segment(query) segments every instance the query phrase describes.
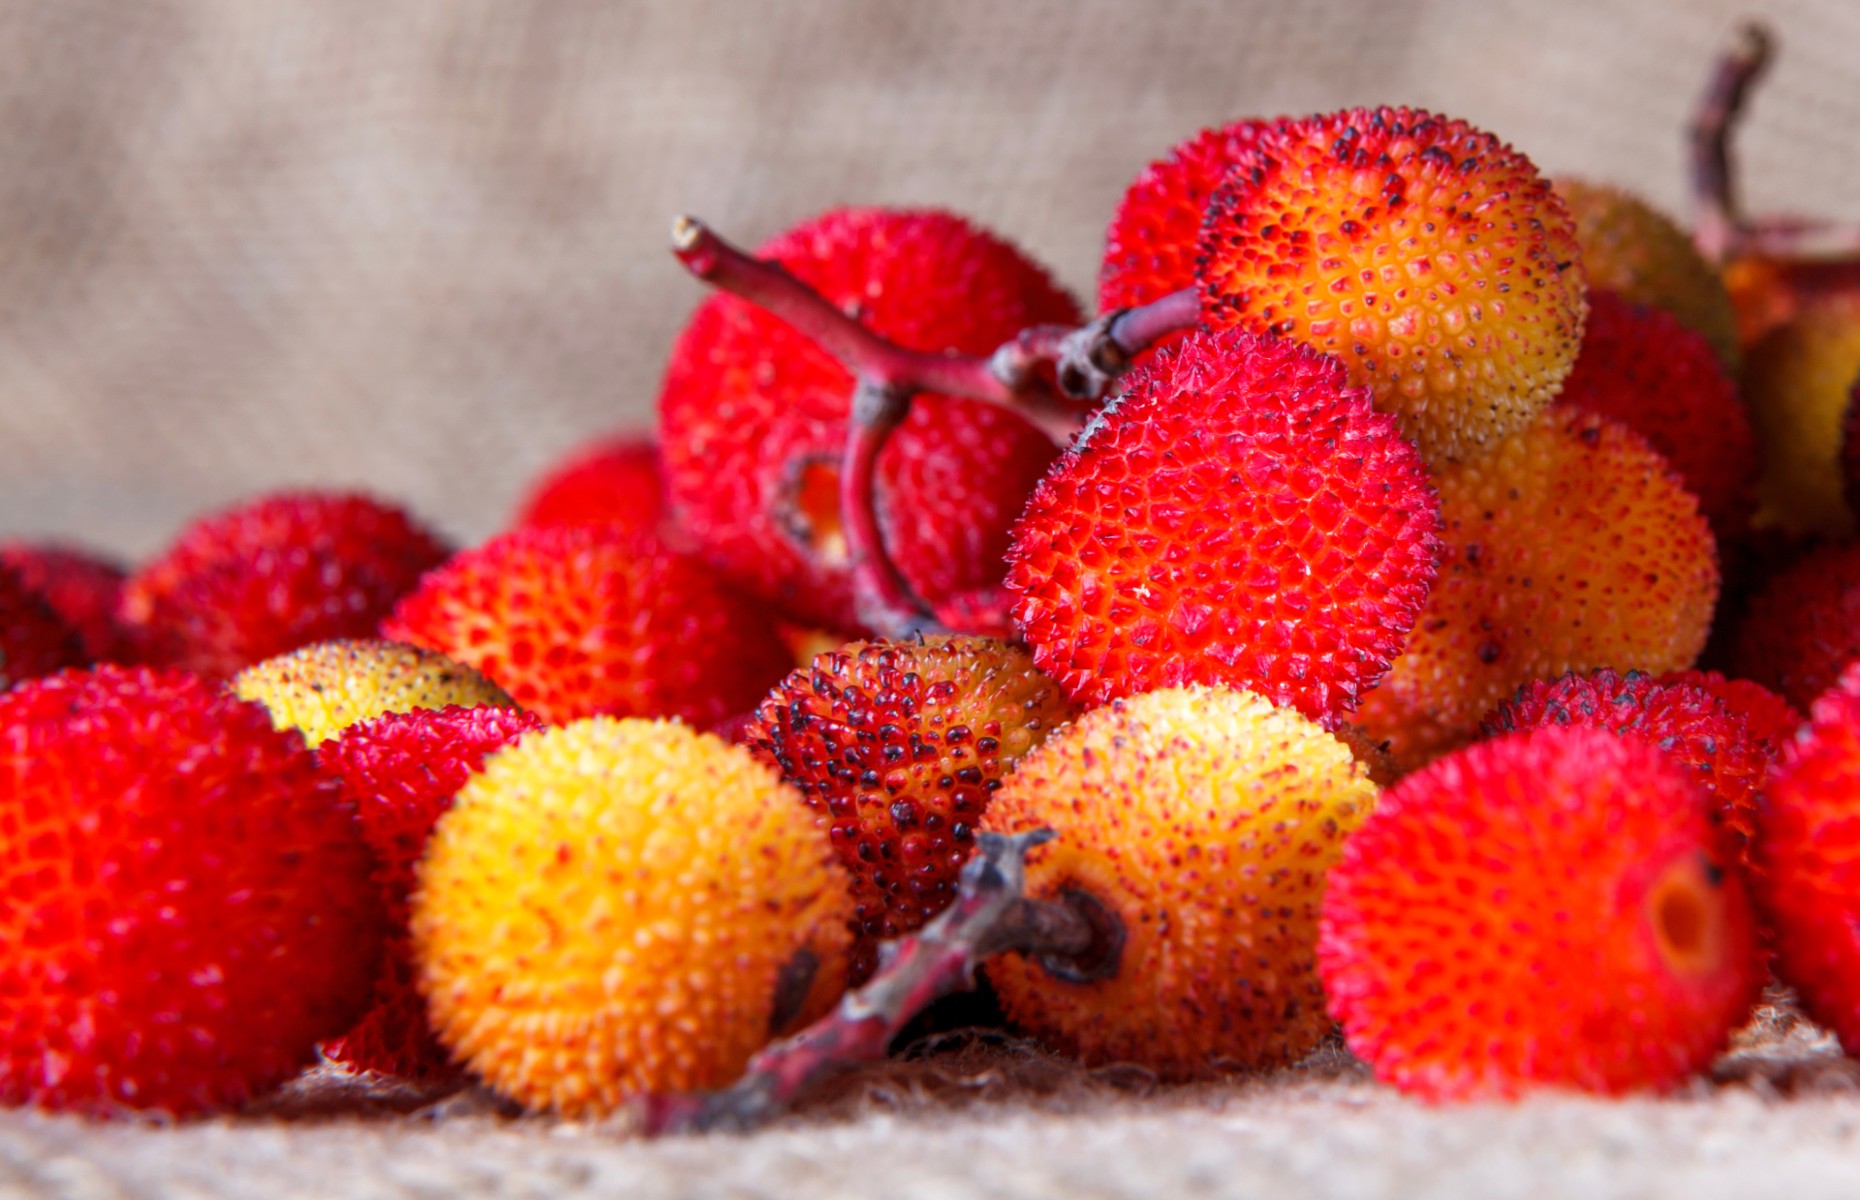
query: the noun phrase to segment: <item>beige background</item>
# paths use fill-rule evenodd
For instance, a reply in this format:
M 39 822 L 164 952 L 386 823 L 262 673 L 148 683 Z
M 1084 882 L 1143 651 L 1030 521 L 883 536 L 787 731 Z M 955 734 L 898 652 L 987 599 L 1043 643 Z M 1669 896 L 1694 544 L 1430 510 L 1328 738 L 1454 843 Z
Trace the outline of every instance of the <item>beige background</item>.
M 1134 171 L 1199 126 L 1243 115 L 1379 102 L 1415 102 L 1481 122 L 1532 154 L 1545 169 L 1623 180 L 1675 210 L 1684 202 L 1681 130 L 1712 53 L 1747 0 L 1315 0 L 1069 0 L 929 3 L 566 0 L 383 4 L 375 0 L 0 0 L 0 534 L 63 535 L 133 556 L 152 552 L 201 509 L 285 484 L 364 485 L 400 500 L 458 539 L 495 530 L 534 471 L 584 438 L 649 420 L 664 352 L 699 294 L 663 250 L 669 218 L 689 209 L 748 242 L 842 201 L 950 205 L 1022 241 L 1078 291 L 1090 293 L 1102 227 Z M 1860 218 L 1860 5 L 1847 0 L 1769 3 L 1784 54 L 1744 139 L 1757 204 Z

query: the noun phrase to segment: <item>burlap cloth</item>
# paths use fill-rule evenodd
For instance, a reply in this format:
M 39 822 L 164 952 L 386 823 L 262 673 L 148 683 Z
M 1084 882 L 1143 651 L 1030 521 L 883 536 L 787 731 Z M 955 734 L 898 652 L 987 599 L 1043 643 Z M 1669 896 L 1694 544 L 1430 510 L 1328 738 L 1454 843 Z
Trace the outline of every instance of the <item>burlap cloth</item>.
M 534 471 L 590 436 L 649 423 L 664 352 L 700 292 L 664 251 L 670 217 L 688 209 L 750 243 L 832 203 L 941 204 L 1023 242 L 1086 297 L 1107 215 L 1134 171 L 1194 129 L 1236 116 L 1383 102 L 1422 104 L 1478 121 L 1528 151 L 1546 170 L 1625 182 L 1674 212 L 1685 206 L 1682 130 L 1712 54 L 1748 0 L 1262 0 L 634 3 L 623 0 L 383 4 L 366 0 L 0 0 L 0 535 L 64 536 L 133 558 L 157 550 L 190 515 L 283 484 L 365 485 L 468 542 L 496 530 Z M 271 1115 L 164 1130 L 0 1116 L 0 1194 L 377 1194 L 1238 1195 L 1242 1194 L 1860 1195 L 1860 1111 L 1823 1044 L 1811 1096 L 1784 1100 L 1801 1063 L 1669 1104 L 1548 1101 L 1517 1109 L 1432 1112 L 1397 1099 L 1344 1067 L 1178 1091 L 977 1085 L 893 1112 L 882 1088 L 752 1140 L 639 1146 L 607 1132 L 490 1119 Z M 1752 206 L 1860 218 L 1860 5 L 1851 0 L 1771 2 L 1784 51 L 1742 139 Z

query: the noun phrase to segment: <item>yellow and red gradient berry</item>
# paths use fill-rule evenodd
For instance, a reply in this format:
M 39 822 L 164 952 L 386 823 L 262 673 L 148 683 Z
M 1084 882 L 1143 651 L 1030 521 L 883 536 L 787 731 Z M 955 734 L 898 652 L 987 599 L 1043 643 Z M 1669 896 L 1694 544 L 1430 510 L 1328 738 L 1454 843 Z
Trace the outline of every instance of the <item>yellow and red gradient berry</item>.
M 595 714 L 681 718 L 703 728 L 750 709 L 793 664 L 765 606 L 738 592 L 695 559 L 672 551 L 654 538 L 608 525 L 564 525 L 518 529 L 454 557 L 397 606 L 381 627 L 382 637 L 424 647 L 471 666 L 508 692 L 519 705 L 556 724 Z
M 390 712 L 476 705 L 512 706 L 514 702 L 506 693 L 475 670 L 438 653 L 410 645 L 370 639 L 343 639 L 310 645 L 244 669 L 228 683 L 231 693 L 266 706 L 278 728 L 295 728 L 313 748 L 352 725 Z
M 1196 686 L 1152 692 L 1095 709 L 1030 753 L 996 795 L 983 827 L 1006 834 L 1048 825 L 1060 835 L 1030 855 L 1026 894 L 1042 900 L 1083 905 L 1121 942 L 1113 974 L 1089 983 L 1059 978 L 1030 958 L 997 955 L 984 967 L 1012 1022 L 1089 1064 L 1133 1061 L 1168 1079 L 1193 1077 L 1222 1064 L 1268 1066 L 1297 1060 L 1332 1029 L 1313 961 L 1320 897 L 1346 835 L 1364 819 L 1378 794 L 1347 746 L 1298 714 L 1245 692 Z
M 1372 410 L 1367 392 L 1346 386 L 1339 363 L 1296 343 L 1227 331 L 1197 334 L 1128 376 L 1128 391 L 1094 422 L 1040 484 L 1016 529 L 1006 586 L 1019 596 L 1015 613 L 1038 664 L 1083 705 L 1188 682 L 1244 688 L 1320 721 L 1348 711 L 1388 667 L 1425 602 L 1439 550 L 1437 505 L 1420 458 L 1389 417 Z
M 58 614 L 39 591 L 28 586 L 17 570 L 0 563 L 0 693 L 23 682 L 68 668 L 84 665 L 89 661 L 80 631 Z
M 425 999 L 415 989 L 412 946 L 408 929 L 417 865 L 436 822 L 487 756 L 544 725 L 535 715 L 507 707 L 449 705 L 380 715 L 351 725 L 318 749 L 323 767 L 340 777 L 357 808 L 362 834 L 377 863 L 374 875 L 388 930 L 371 1008 L 341 1036 L 323 1044 L 325 1055 L 352 1068 L 420 1080 L 444 1077 L 455 1070 L 427 1023 Z
M 1642 435 L 1672 466 L 1695 496 L 1719 539 L 1745 532 L 1754 507 L 1757 448 L 1748 413 L 1733 381 L 1706 340 L 1663 309 L 1634 304 L 1607 290 L 1590 290 L 1590 314 L 1579 357 L 1564 386 L 1559 403 L 1614 418 Z
M 531 484 L 511 524 L 515 526 L 597 523 L 617 523 L 640 533 L 670 534 L 659 451 L 655 441 L 646 435 L 620 435 L 583 446 L 553 465 Z
M 1719 587 L 1715 542 L 1694 498 L 1645 440 L 1610 419 L 1556 406 L 1476 462 L 1451 465 L 1436 471 L 1446 547 L 1432 593 L 1407 645 L 1380 686 L 1364 697 L 1358 719 L 1373 735 L 1390 740 L 1397 762 L 1407 771 L 1473 738 L 1482 716 L 1530 680 L 1605 667 L 1658 673 L 1690 667 L 1705 643 Z
M 345 1029 L 369 1004 L 383 920 L 352 806 L 295 734 L 275 731 L 262 707 L 232 698 L 190 673 L 104 667 L 30 682 L 0 697 L 0 889 L 8 901 L 0 910 L 0 1102 L 103 1114 L 132 1109 L 188 1114 L 231 1107 L 280 1083 L 314 1061 L 316 1043 Z
M 349 637 L 368 637 L 392 606 L 446 557 L 449 549 L 400 510 L 360 494 L 305 492 L 271 494 L 194 522 L 164 554 L 129 577 L 121 597 L 119 617 L 134 642 L 139 661 L 225 678 L 249 665 L 314 642 Z
M 904 642 L 856 643 L 818 656 L 809 668 L 792 672 L 763 703 L 740 743 L 781 772 L 825 821 L 834 846 L 852 881 L 856 943 L 851 978 L 861 982 L 875 966 L 877 942 L 916 930 L 953 900 L 958 872 L 974 851 L 974 832 L 992 794 L 1019 759 L 1075 714 L 1057 683 L 1038 670 L 1026 650 L 987 638 L 961 636 Z
M 493 1088 L 529 1107 L 573 1117 L 607 1115 L 634 1096 L 721 1086 L 737 1078 L 750 1056 L 772 1038 L 824 1013 L 844 987 L 851 907 L 846 878 L 825 835 L 794 790 L 746 751 L 677 723 L 596 717 L 532 734 L 488 759 L 436 826 L 419 870 L 411 926 L 419 981 L 439 1040 Z
M 1512 1098 L 1540 1088 L 1571 1088 L 1606 1094 L 1669 1090 L 1708 1064 L 1747 1015 L 1762 984 L 1754 919 L 1740 880 L 1727 869 L 1707 794 L 1651 745 L 1596 729 L 1549 727 L 1479 743 L 1445 757 L 1387 791 L 1331 872 L 1317 954 L 1323 981 L 1350 1048 L 1386 1083 L 1433 1102 Z
M 1173 293 L 1196 286 L 1197 240 L 1208 204 L 1225 178 L 1257 145 L 1262 135 L 1285 126 L 1287 118 L 1243 119 L 1203 131 L 1171 148 L 1166 156 L 1147 165 L 1125 192 L 1108 228 L 1098 282 L 1098 305 L 1103 312 L 1151 303 Z M 1158 344 L 1175 345 L 1182 335 L 1176 334 Z
M 1753 832 L 1757 797 L 1771 766 L 1771 752 L 1740 716 L 1704 686 L 1657 679 L 1642 672 L 1602 670 L 1531 682 L 1484 720 L 1481 731 L 1485 737 L 1549 726 L 1600 729 L 1647 743 L 1686 770 L 1711 795 L 1723 824 L 1737 836 L 1733 848 L 1741 854 Z
M 1752 598 L 1734 633 L 1731 648 L 1733 667 L 1741 675 L 1775 691 L 1798 710 L 1807 711 L 1816 698 L 1837 682 L 1846 666 L 1860 655 L 1860 543 L 1843 542 L 1817 547 L 1768 579 Z
M 1792 534 L 1844 537 L 1855 532 L 1855 516 L 1845 502 L 1845 473 L 1841 460 L 1844 419 L 1860 368 L 1860 294 L 1846 293 L 1812 299 L 1790 323 L 1776 329 L 1750 348 L 1744 375 L 1745 391 L 1761 454 L 1756 525 Z
M 78 632 L 86 662 L 125 662 L 131 651 L 115 619 L 126 572 L 118 563 L 86 549 L 50 542 L 13 541 L 0 543 L 0 567 L 15 571 L 28 590 L 33 591 L 61 618 Z
M 845 630 L 856 628 L 848 553 L 839 515 L 838 470 L 847 435 L 853 379 L 831 356 L 780 319 L 730 295 L 706 299 L 672 350 L 660 399 L 662 451 L 672 509 L 710 563 L 799 623 Z M 834 209 L 787 231 L 757 250 L 885 337 L 912 350 L 986 355 L 1031 324 L 1077 324 L 1078 307 L 1041 269 L 1010 244 L 950 214 L 932 210 Z M 998 584 L 1010 525 L 1056 450 L 1046 436 L 1016 414 L 980 402 L 924 395 L 890 436 L 876 464 L 876 507 L 886 548 L 914 592 L 934 607 L 963 592 Z
M 1352 384 L 1372 388 L 1379 409 L 1395 414 L 1430 462 L 1470 456 L 1528 422 L 1556 394 L 1577 353 L 1585 317 L 1584 286 L 1573 224 L 1562 203 L 1526 157 L 1472 125 L 1419 110 L 1383 107 L 1306 118 L 1263 140 L 1257 157 L 1229 176 L 1212 200 L 1198 243 L 1203 322 L 1293 338 L 1344 361 Z
M 1751 885 L 1770 936 L 1777 976 L 1795 988 L 1805 1012 L 1833 1031 L 1849 1054 L 1860 1053 L 1860 811 L 1854 800 L 1860 792 L 1860 668 L 1849 668 L 1835 685 L 1814 701 L 1808 731 L 1785 747 L 1783 760 L 1767 786 L 1752 854 L 1758 866 Z
M 1724 280 L 1697 250 L 1689 234 L 1672 219 L 1630 193 L 1603 184 L 1567 177 L 1554 180 L 1553 187 L 1570 212 L 1590 289 L 1608 289 L 1631 302 L 1663 309 L 1705 339 L 1726 369 L 1735 372 L 1740 361 L 1737 315 Z

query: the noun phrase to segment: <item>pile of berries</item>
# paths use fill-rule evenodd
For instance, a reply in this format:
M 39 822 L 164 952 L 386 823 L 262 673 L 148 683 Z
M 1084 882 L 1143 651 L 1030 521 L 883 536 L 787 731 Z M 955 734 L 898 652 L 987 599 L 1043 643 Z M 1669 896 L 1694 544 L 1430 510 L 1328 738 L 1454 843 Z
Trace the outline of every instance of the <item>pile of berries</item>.
M 0 1098 L 58 1109 L 194 1113 L 234 1106 L 320 1059 L 429 1083 L 473 1075 L 523 1105 L 579 1117 L 736 1080 L 772 1040 L 825 1016 L 849 986 L 919 968 L 911 936 L 944 913 L 982 921 L 977 844 L 1046 827 L 990 927 L 950 946 L 982 966 L 1013 1026 L 1084 1063 L 1135 1062 L 1167 1080 L 1296 1061 L 1336 1028 L 1382 1080 L 1429 1100 L 1672 1089 L 1707 1065 L 1749 1013 L 1770 969 L 1856 1054 L 1860 1045 L 1860 649 L 1860 286 L 1809 285 L 1755 223 L 1708 260 L 1675 224 L 1625 192 L 1542 175 L 1523 153 L 1464 121 L 1405 107 L 1243 120 L 1194 135 L 1142 170 L 1109 224 L 1094 323 L 1036 262 L 949 212 L 847 208 L 819 214 L 745 255 L 693 221 L 678 226 L 679 257 L 716 286 L 670 352 L 656 437 L 594 443 L 534 485 L 506 532 L 454 550 L 400 509 L 362 494 L 278 493 L 202 518 L 133 571 L 72 548 L 14 541 L 0 559 Z

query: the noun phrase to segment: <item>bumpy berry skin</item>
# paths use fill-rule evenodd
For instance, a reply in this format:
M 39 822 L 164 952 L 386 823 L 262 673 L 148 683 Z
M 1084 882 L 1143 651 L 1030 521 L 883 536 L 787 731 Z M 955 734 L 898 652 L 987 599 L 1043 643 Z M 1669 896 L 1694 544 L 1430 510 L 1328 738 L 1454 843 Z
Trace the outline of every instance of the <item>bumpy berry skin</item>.
M 1736 309 L 1721 277 L 1696 249 L 1689 234 L 1670 218 L 1631 194 L 1609 186 L 1571 178 L 1558 178 L 1553 185 L 1571 215 L 1591 291 L 1607 289 L 1629 301 L 1662 309 L 1702 336 L 1729 371 L 1737 370 L 1740 360 Z
M 1665 457 L 1695 495 L 1719 539 L 1745 532 L 1753 508 L 1757 449 L 1747 410 L 1711 345 L 1665 310 L 1632 303 L 1611 292 L 1593 288 L 1589 294 L 1590 314 L 1579 357 L 1564 386 L 1559 403 L 1614 418 L 1640 434 Z
M 1320 896 L 1345 836 L 1365 818 L 1377 794 L 1346 746 L 1297 714 L 1248 693 L 1189 686 L 1153 692 L 1093 710 L 1028 755 L 997 794 L 983 827 L 1003 833 L 1050 825 L 1060 836 L 1029 856 L 1027 895 L 1052 902 L 1084 892 L 1120 927 L 1124 938 L 1114 975 L 1092 982 L 1064 981 L 1019 954 L 996 956 L 984 966 L 1012 1022 L 1090 1064 L 1131 1061 L 1173 1080 L 1203 1074 L 1223 1062 L 1265 1067 L 1296 1060 L 1331 1030 L 1313 959 Z
M 1860 369 L 1860 296 L 1851 293 L 1815 298 L 1788 324 L 1771 332 L 1751 348 L 1744 375 L 1745 391 L 1762 455 L 1755 524 L 1793 534 L 1844 537 L 1855 532 L 1855 518 L 1844 499 L 1845 479 L 1840 457 L 1844 416 Z
M 673 349 L 660 401 L 662 445 L 672 510 L 710 561 L 746 589 L 775 603 L 797 622 L 845 630 L 857 628 L 837 495 L 838 466 L 846 439 L 853 380 L 831 357 L 783 321 L 734 297 L 713 294 L 699 309 Z M 757 256 L 773 260 L 886 337 L 910 349 L 986 355 L 1030 324 L 1077 324 L 1078 308 L 1041 269 L 1005 242 L 943 212 L 840 208 L 797 226 L 761 247 Z M 998 407 L 945 397 L 921 396 L 887 442 L 875 470 L 877 508 L 887 549 L 913 590 L 934 607 L 959 593 L 998 584 L 1009 525 L 1055 452 L 1051 442 L 1028 422 Z
M 1323 981 L 1351 1049 L 1401 1090 L 1434 1101 L 1510 1098 L 1546 1086 L 1606 1093 L 1670 1090 L 1709 1062 L 1748 1013 L 1761 987 L 1755 925 L 1742 885 L 1721 853 L 1706 794 L 1650 745 L 1595 729 L 1551 727 L 1477 743 L 1409 776 L 1385 794 L 1330 874 L 1318 951 Z
M 1323 721 L 1349 709 L 1389 666 L 1426 599 L 1438 552 L 1438 511 L 1423 465 L 1388 416 L 1372 411 L 1366 392 L 1345 386 L 1339 364 L 1298 344 L 1228 331 L 1197 335 L 1130 374 L 1126 394 L 1087 430 L 1041 483 L 1016 529 L 1006 586 L 1020 596 L 1014 612 L 1038 663 L 1082 705 L 1189 681 L 1245 688 Z
M 412 946 L 408 929 L 417 865 L 434 825 L 487 755 L 544 726 L 539 717 L 514 708 L 453 706 L 388 713 L 355 723 L 318 750 L 324 767 L 341 778 L 359 813 L 361 831 L 377 865 L 374 875 L 388 930 L 371 1009 L 345 1033 L 322 1047 L 327 1056 L 354 1069 L 421 1080 L 444 1077 L 454 1069 L 427 1022 L 425 1000 L 415 989 Z
M 79 666 L 88 661 L 79 632 L 56 613 L 40 592 L 28 586 L 18 573 L 10 567 L 0 563 L 0 692 L 26 681 L 69 667 Z
M 0 908 L 0 1101 L 101 1114 L 133 1108 L 184 1114 L 229 1107 L 277 1084 L 313 1061 L 315 1044 L 350 1024 L 369 1002 L 383 920 L 352 807 L 295 734 L 274 731 L 262 707 L 228 697 L 195 675 L 106 667 L 36 680 L 0 698 L 0 890 L 9 898 Z
M 61 544 L 14 541 L 0 544 L 0 566 L 14 570 L 28 589 L 36 592 L 55 613 L 78 632 L 86 662 L 126 661 L 131 653 L 115 616 L 126 574 L 120 565 L 89 551 Z
M 1384 107 L 1307 118 L 1262 141 L 1259 157 L 1229 176 L 1212 201 L 1198 243 L 1203 322 L 1295 338 L 1344 361 L 1352 384 L 1372 388 L 1378 408 L 1394 414 L 1430 462 L 1471 455 L 1525 424 L 1553 398 L 1576 355 L 1585 313 L 1583 276 L 1572 223 L 1562 203 L 1526 157 L 1469 124 L 1418 110 Z
M 791 788 L 745 751 L 677 724 L 597 717 L 533 734 L 490 758 L 438 823 L 421 864 L 411 926 L 419 979 L 440 1041 L 495 1089 L 533 1108 L 579 1117 L 610 1113 L 632 1096 L 722 1086 L 772 1037 L 823 1013 L 843 987 L 851 899 L 827 838 Z
M 352 725 L 391 712 L 442 708 L 448 705 L 509 707 L 515 704 L 505 692 L 476 671 L 435 652 L 408 645 L 377 640 L 347 639 L 313 644 L 244 669 L 227 684 L 233 695 L 265 705 L 278 728 L 295 728 L 313 748 Z
M 1262 136 L 1287 125 L 1287 118 L 1239 120 L 1203 131 L 1171 148 L 1166 156 L 1147 165 L 1126 191 L 1107 230 L 1098 283 L 1099 310 L 1103 312 L 1146 304 L 1196 284 L 1197 239 L 1208 204 L 1227 175 L 1257 146 Z M 1181 335 L 1173 335 L 1164 345 L 1174 345 Z
M 675 716 L 705 727 L 751 708 L 792 663 L 765 607 L 732 589 L 705 566 L 651 538 L 601 524 L 520 528 L 455 557 L 400 603 L 381 627 L 382 637 L 430 649 L 476 668 L 524 707 L 557 724 L 589 715 Z
M 133 640 L 140 661 L 224 678 L 251 664 L 320 640 L 369 636 L 394 603 L 446 557 L 448 548 L 401 511 L 364 495 L 306 492 L 269 495 L 193 523 L 162 556 L 135 573 L 124 587 L 119 615 Z
M 953 900 L 959 868 L 974 854 L 974 831 L 993 793 L 1020 759 L 1075 713 L 1056 683 L 1036 669 L 1028 652 L 985 637 L 951 637 L 918 642 L 856 643 L 821 655 L 777 685 L 740 741 L 792 783 L 827 824 L 835 848 L 853 883 L 855 947 L 851 979 L 861 982 L 875 966 L 877 942 L 916 930 Z
M 1805 711 L 1822 692 L 1835 684 L 1846 665 L 1860 655 L 1860 543 L 1846 542 L 1816 548 L 1771 577 L 1751 600 L 1732 641 L 1732 663 L 1737 672 L 1773 690 L 1798 709 Z
M 1809 729 L 1785 748 L 1784 759 L 1767 787 L 1754 850 L 1758 870 L 1751 883 L 1775 951 L 1774 967 L 1779 977 L 1794 987 L 1806 1012 L 1834 1031 L 1849 1055 L 1860 1052 L 1860 830 L 1860 813 L 1853 800 L 1860 787 L 1860 668 L 1849 668 L 1836 685 L 1814 701 Z
M 1614 421 L 1558 406 L 1475 462 L 1436 471 L 1446 547 L 1433 591 L 1404 651 L 1379 687 L 1364 697 L 1358 720 L 1374 735 L 1390 739 L 1397 762 L 1409 770 L 1473 737 L 1481 718 L 1526 681 L 1605 667 L 1656 673 L 1690 667 L 1705 642 L 1719 586 L 1714 539 L 1692 496 L 1645 441 Z
M 1703 686 L 1657 679 L 1643 672 L 1600 669 L 1584 675 L 1568 674 L 1552 680 L 1531 681 L 1484 720 L 1481 731 L 1485 737 L 1549 726 L 1599 729 L 1645 742 L 1685 769 L 1712 797 L 1726 828 L 1736 834 L 1735 848 L 1741 851 L 1753 834 L 1757 797 L 1770 768 L 1770 751 L 1739 716 Z
M 595 523 L 618 523 L 636 532 L 665 534 L 666 512 L 663 475 L 657 443 L 645 436 L 621 435 L 585 446 L 551 467 L 531 485 L 512 522 L 513 526 Z
M 1776 692 L 1750 679 L 1729 677 L 1720 672 L 1693 669 L 1666 673 L 1659 678 L 1662 683 L 1696 686 L 1712 694 L 1733 714 L 1743 721 L 1748 732 L 1763 748 L 1772 765 L 1779 761 L 1784 748 L 1807 722 L 1802 713 Z

